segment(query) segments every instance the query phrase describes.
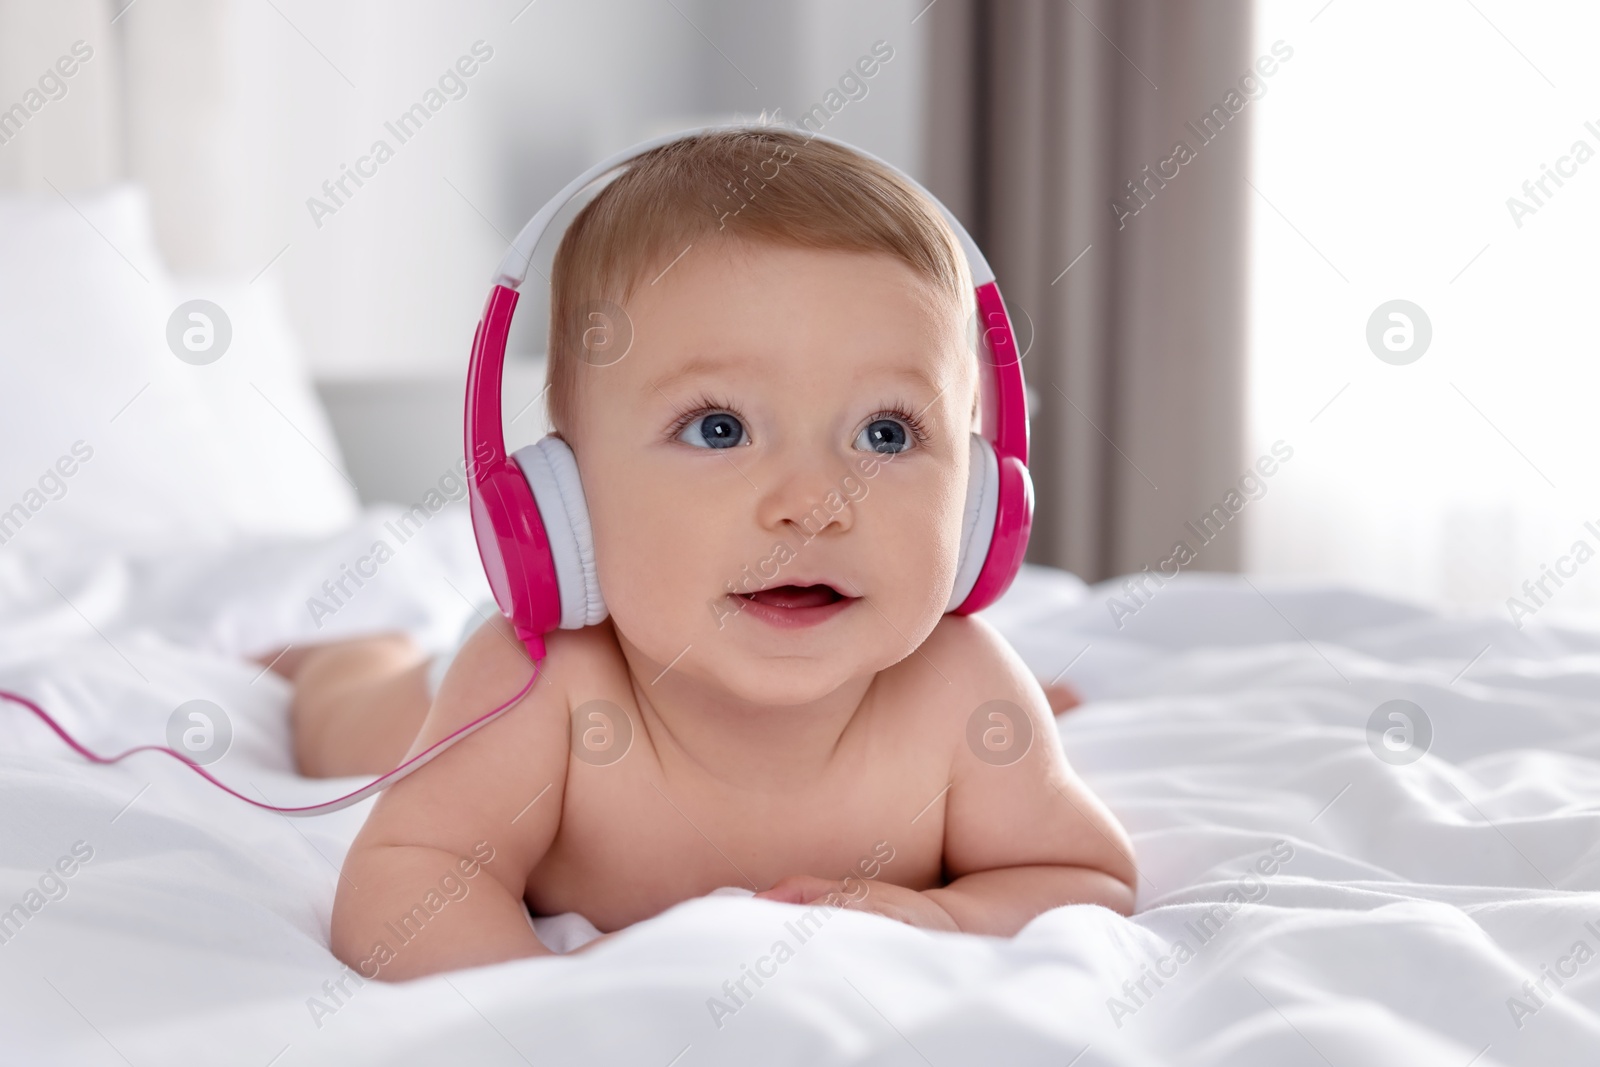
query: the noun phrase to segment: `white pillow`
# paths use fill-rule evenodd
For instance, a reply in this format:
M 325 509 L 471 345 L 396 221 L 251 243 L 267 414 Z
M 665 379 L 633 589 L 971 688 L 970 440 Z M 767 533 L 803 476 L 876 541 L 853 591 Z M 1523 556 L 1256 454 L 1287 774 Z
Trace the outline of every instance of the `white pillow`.
M 160 261 L 145 190 L 124 184 L 64 199 L 56 193 L 0 195 L 0 550 L 34 554 L 114 552 L 144 553 L 237 543 L 241 538 L 286 533 L 321 534 L 346 525 L 357 511 L 356 495 L 341 475 L 340 457 L 270 293 L 243 287 L 207 289 L 233 320 L 231 345 L 217 362 L 201 366 L 179 359 L 168 345 L 168 319 L 195 285 L 176 286 Z
M 213 363 L 184 368 L 216 425 L 210 431 L 227 469 L 215 499 L 239 530 L 253 537 L 321 537 L 347 528 L 360 511 L 356 488 L 346 468 L 325 408 L 318 398 L 286 314 L 277 285 L 269 276 L 256 279 L 185 276 L 172 279 L 172 308 L 198 297 L 220 306 L 230 321 L 232 337 L 227 351 Z

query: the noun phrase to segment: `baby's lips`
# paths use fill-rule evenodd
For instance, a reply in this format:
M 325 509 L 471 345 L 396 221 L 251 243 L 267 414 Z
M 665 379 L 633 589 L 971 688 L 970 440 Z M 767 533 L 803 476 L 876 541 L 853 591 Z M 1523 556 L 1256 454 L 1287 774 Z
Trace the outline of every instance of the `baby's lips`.
M 856 582 L 835 572 L 819 573 L 781 574 L 759 586 L 746 586 L 735 591 L 746 594 L 788 586 L 806 587 L 811 586 L 827 586 L 841 596 L 848 597 L 856 597 L 860 591 Z
M 767 587 L 749 594 L 748 599 L 771 606 L 785 608 L 809 608 L 825 606 L 847 597 L 835 588 L 825 584 L 802 585 L 794 583 Z

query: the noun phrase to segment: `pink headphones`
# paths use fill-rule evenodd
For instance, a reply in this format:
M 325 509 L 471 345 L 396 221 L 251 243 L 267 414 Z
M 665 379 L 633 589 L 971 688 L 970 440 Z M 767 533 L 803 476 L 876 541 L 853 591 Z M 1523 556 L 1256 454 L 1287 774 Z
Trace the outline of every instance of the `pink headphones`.
M 472 468 L 469 490 L 472 523 L 488 580 L 497 602 L 533 658 L 536 668 L 518 693 L 361 788 L 323 803 L 281 808 L 234 790 L 185 756 L 165 746 L 143 745 L 106 758 L 81 745 L 37 704 L 23 695 L 0 689 L 0 698 L 28 708 L 79 754 L 96 763 L 111 764 L 146 749 L 165 752 L 238 799 L 265 810 L 301 817 L 328 814 L 364 800 L 411 774 L 515 705 L 537 681 L 545 654 L 543 635 L 557 628 L 577 629 L 603 620 L 607 614 L 596 576 L 592 539 L 584 496 L 571 449 L 553 433 L 509 456 L 505 452 L 501 410 L 501 384 L 507 332 L 534 248 L 555 214 L 580 190 L 652 148 L 709 130 L 746 128 L 735 126 L 698 128 L 640 144 L 599 164 L 572 181 L 524 227 L 501 264 L 475 337 L 467 385 L 464 446 Z M 981 375 L 984 436 L 970 435 L 971 462 L 957 576 L 945 611 L 968 615 L 990 605 L 1006 591 L 1020 568 L 1031 526 L 1033 495 L 1027 465 L 1028 421 L 1024 381 L 1009 319 L 989 265 L 959 222 L 915 181 L 900 175 L 939 208 L 963 246 L 974 280 L 987 375 Z M 899 174 L 895 167 L 831 138 L 812 135 L 853 150 Z
M 504 443 L 501 400 L 506 338 L 535 247 L 558 212 L 581 190 L 658 146 L 706 132 L 745 129 L 757 133 L 769 128 L 734 125 L 696 128 L 643 142 L 595 165 L 568 184 L 527 223 L 500 264 L 474 340 L 467 384 L 465 419 L 465 453 L 474 460 L 468 488 L 472 523 L 487 578 L 497 603 L 536 662 L 545 658 L 543 635 L 558 628 L 577 629 L 602 621 L 607 613 L 597 579 L 591 529 L 575 459 L 567 443 L 552 433 L 508 456 Z M 1033 492 L 1027 465 L 1029 434 L 1025 384 L 1011 324 L 990 266 L 959 221 L 922 186 L 883 160 L 823 134 L 806 134 L 853 151 L 899 175 L 937 207 L 961 243 L 972 274 L 981 329 L 980 360 L 991 372 L 981 376 L 983 434 L 971 434 L 971 462 L 957 575 L 945 611 L 968 615 L 989 606 L 1006 591 L 1020 568 L 1031 528 Z

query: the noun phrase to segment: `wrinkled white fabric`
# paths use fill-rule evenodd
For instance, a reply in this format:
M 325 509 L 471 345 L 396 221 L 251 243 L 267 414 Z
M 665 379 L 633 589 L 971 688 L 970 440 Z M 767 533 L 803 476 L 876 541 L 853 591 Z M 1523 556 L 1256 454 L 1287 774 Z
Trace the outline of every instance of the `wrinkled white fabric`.
M 1131 831 L 1142 878 L 1133 919 L 1083 905 L 1044 912 L 1012 939 L 924 932 L 875 916 L 831 909 L 803 941 L 794 931 L 804 909 L 726 892 L 688 900 L 577 956 L 518 961 L 398 984 L 362 982 L 328 952 L 328 924 L 340 863 L 368 808 L 292 822 L 233 800 L 164 756 L 140 755 L 109 769 L 86 764 L 22 710 L 0 704 L 0 1021 L 6 1056 L 27 1063 L 118 1062 L 108 1043 L 132 1063 L 328 1063 L 523 1062 L 746 1063 L 1128 1064 L 1553 1065 L 1592 1062 L 1600 1024 L 1600 634 L 1459 618 L 1346 590 L 1196 575 L 1165 587 L 1118 628 L 1104 602 L 1118 587 L 1088 589 L 1064 573 L 1029 567 L 1003 601 L 985 613 L 1043 678 L 1067 671 L 1089 702 L 1058 720 L 1068 759 Z M 305 604 L 325 579 L 383 535 L 384 511 L 334 539 L 165 558 L 80 560 L 0 552 L 0 686 L 27 692 L 100 752 L 161 740 L 174 707 L 200 697 L 225 708 L 235 737 L 213 773 L 282 805 L 347 793 L 359 780 L 306 781 L 291 773 L 283 681 L 238 657 L 283 643 L 399 626 L 442 649 L 485 593 L 463 508 L 451 504 L 318 627 Z M 1409 767 L 1381 762 L 1367 744 L 1371 713 L 1390 699 L 1414 700 L 1432 721 L 1432 748 Z M 40 881 L 80 841 L 94 852 L 49 900 Z M 532 920 L 565 925 L 568 949 L 590 934 L 571 916 Z

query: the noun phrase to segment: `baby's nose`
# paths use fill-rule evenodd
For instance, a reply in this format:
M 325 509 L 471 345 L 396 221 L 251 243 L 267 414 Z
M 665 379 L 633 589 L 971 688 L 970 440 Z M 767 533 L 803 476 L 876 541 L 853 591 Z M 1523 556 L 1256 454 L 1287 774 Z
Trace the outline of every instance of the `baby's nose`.
M 758 519 L 765 527 L 776 529 L 785 525 L 792 526 L 807 540 L 826 531 L 837 533 L 847 532 L 854 524 L 854 498 L 859 498 L 859 492 L 852 493 L 850 489 L 858 483 L 847 466 L 836 463 L 813 463 L 799 464 L 769 474 L 758 505 Z

